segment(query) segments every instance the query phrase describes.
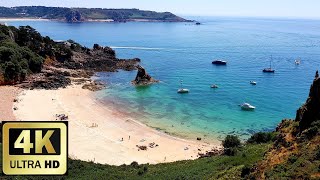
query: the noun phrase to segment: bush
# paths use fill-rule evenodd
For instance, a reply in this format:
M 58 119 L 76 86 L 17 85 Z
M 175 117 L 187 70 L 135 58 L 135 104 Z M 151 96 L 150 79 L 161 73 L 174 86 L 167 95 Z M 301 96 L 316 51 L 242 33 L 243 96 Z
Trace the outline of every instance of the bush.
M 139 166 L 138 162 L 134 161 L 129 165 L 135 168 L 139 167 Z
M 14 63 L 10 61 L 4 64 L 4 75 L 5 81 L 10 82 L 15 82 L 19 80 L 20 78 L 21 69 L 20 65 L 16 62 Z
M 253 143 L 258 143 L 258 144 L 262 143 L 266 143 L 272 141 L 274 141 L 276 136 L 276 133 L 272 132 L 260 132 L 253 134 L 247 141 L 247 142 L 252 144 Z
M 243 178 L 250 174 L 251 168 L 247 166 L 244 166 L 241 171 L 241 177 Z
M 236 154 L 238 150 L 237 148 L 239 147 L 241 143 L 239 138 L 237 136 L 231 135 L 227 135 L 225 139 L 222 143 L 222 144 L 224 148 L 224 154 L 229 156 L 233 156 L 236 155 Z
M 224 141 L 222 141 L 222 144 L 224 148 L 230 148 L 239 147 L 241 143 L 239 138 L 238 137 L 238 136 L 231 135 L 227 135 Z
M 311 139 L 316 135 L 318 134 L 319 130 L 320 129 L 316 126 L 314 126 L 310 128 L 305 131 L 304 133 L 308 140 L 309 139 L 310 140 Z
M 235 156 L 238 152 L 238 148 L 236 147 L 232 147 L 230 148 L 225 148 L 224 150 L 224 154 L 228 156 Z

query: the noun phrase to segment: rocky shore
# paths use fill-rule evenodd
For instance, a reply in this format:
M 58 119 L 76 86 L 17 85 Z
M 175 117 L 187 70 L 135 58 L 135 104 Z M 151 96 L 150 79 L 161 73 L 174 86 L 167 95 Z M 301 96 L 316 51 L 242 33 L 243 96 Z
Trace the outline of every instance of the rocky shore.
M 33 74 L 28 77 L 25 81 L 16 86 L 29 89 L 53 89 L 64 88 L 73 83 L 80 84 L 84 84 L 83 88 L 88 89 L 93 91 L 97 90 L 101 90 L 104 86 L 101 82 L 96 82 L 91 81 L 90 77 L 96 72 L 115 72 L 120 69 L 128 71 L 135 70 L 137 69 L 136 65 L 140 62 L 140 58 L 126 59 L 117 59 L 114 50 L 109 47 L 102 47 L 96 43 L 92 49 L 86 48 L 82 50 L 72 51 L 72 55 L 70 59 L 54 60 L 50 63 L 45 63 L 44 67 L 40 73 Z

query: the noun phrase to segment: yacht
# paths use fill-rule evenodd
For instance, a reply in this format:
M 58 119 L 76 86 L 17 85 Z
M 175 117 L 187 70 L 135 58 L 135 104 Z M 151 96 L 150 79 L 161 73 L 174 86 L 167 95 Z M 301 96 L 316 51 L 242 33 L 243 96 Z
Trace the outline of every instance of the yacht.
M 263 72 L 268 73 L 274 73 L 275 72 L 274 68 L 273 70 L 271 65 L 272 57 L 271 55 L 270 66 L 271 67 L 263 69 Z
M 256 108 L 248 103 L 244 103 L 240 105 L 241 109 L 243 110 L 250 111 L 255 109 Z
M 189 93 L 189 89 L 182 88 L 182 80 L 180 80 L 180 84 L 181 86 L 177 91 L 177 93 Z

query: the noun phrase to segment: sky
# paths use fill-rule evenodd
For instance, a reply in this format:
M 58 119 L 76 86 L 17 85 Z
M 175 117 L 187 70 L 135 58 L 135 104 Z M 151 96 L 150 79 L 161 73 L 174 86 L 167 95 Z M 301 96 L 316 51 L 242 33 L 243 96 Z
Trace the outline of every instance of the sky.
M 163 12 L 168 11 L 180 15 L 209 16 L 234 16 L 257 17 L 266 17 L 311 18 L 320 18 L 320 0 L 0 0 L 0 6 L 6 6 L 8 7 L 30 5 L 69 7 L 106 8 L 136 8 L 144 10 L 151 10 Z

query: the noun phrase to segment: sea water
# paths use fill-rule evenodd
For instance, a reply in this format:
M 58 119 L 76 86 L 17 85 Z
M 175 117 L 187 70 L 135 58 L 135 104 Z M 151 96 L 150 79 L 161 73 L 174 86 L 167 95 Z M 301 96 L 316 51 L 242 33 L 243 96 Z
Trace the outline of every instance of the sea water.
M 179 136 L 194 138 L 199 137 L 207 139 L 222 139 L 228 134 L 235 134 L 246 140 L 253 132 L 273 130 L 282 119 L 289 118 L 295 118 L 297 108 L 305 102 L 316 70 L 320 68 L 320 20 L 237 18 L 209 17 L 189 17 L 199 21 L 203 24 L 198 26 L 193 23 L 155 23 L 147 22 L 105 23 L 93 22 L 72 24 L 59 22 L 43 21 L 8 22 L 10 26 L 29 25 L 35 28 L 43 35 L 47 35 L 56 40 L 63 40 L 72 39 L 88 47 L 92 47 L 94 43 L 115 48 L 118 58 L 141 58 L 141 64 L 151 76 L 161 81 L 160 83 L 145 87 L 135 87 L 130 83 L 135 77 L 137 71 L 121 71 L 114 73 L 97 73 L 98 79 L 106 82 L 108 88 L 97 93 L 97 97 L 110 108 L 125 113 L 131 117 L 159 130 Z M 253 111 L 242 111 L 238 105 L 246 101 L 257 108 Z M 228 61 L 227 66 L 215 66 L 210 63 L 216 59 L 222 59 Z M 262 73 L 262 69 L 269 67 L 272 54 L 272 67 L 277 71 L 273 74 Z M 184 88 L 191 90 L 189 94 L 178 94 L 177 90 L 180 86 L 180 80 Z M 300 57 L 301 65 L 295 65 L 294 61 Z M 212 84 L 216 84 L 220 87 L 216 89 L 209 88 Z M 250 80 L 257 81 L 256 87 L 250 84 Z

